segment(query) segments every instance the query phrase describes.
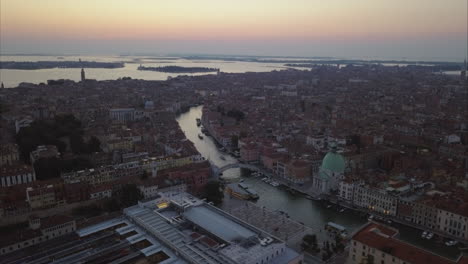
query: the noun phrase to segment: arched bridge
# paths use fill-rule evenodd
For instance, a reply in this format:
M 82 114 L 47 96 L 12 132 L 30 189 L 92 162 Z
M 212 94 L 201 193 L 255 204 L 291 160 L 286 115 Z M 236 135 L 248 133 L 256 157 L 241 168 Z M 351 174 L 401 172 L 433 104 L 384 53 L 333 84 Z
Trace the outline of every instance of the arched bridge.
M 263 170 L 257 166 L 245 163 L 233 163 L 220 167 L 215 166 L 217 165 L 212 164 L 212 166 L 214 174 L 215 177 L 219 177 L 220 174 L 225 171 L 230 169 L 237 168 L 242 168 L 247 169 L 253 171 L 257 171 L 262 173 L 265 175 L 269 175 L 271 174 Z

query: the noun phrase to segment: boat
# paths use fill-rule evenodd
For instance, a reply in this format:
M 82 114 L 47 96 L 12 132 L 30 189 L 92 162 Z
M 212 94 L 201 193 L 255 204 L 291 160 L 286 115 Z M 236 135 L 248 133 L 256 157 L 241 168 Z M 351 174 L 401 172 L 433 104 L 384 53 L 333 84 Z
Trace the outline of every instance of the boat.
M 428 233 L 427 231 L 424 231 L 421 236 L 421 238 L 426 238 L 426 237 Z
M 343 213 L 345 210 L 345 208 L 342 208 L 338 211 L 341 213 Z
M 449 241 L 445 242 L 445 245 L 448 246 L 453 246 L 458 244 L 458 241 L 454 240 Z
M 325 225 L 325 229 L 328 231 L 333 232 L 338 234 L 342 234 L 345 233 L 347 235 L 345 227 L 333 222 L 329 222 Z
M 201 119 L 200 118 L 196 118 L 196 122 L 197 126 L 200 126 L 201 124 Z
M 203 140 L 203 136 L 200 134 L 198 134 L 198 138 Z
M 321 201 L 321 198 L 317 196 L 307 195 L 306 194 L 306 199 L 311 200 L 317 201 Z
M 325 207 L 328 209 L 329 209 L 333 206 L 330 204 L 329 204 Z
M 279 183 L 275 181 L 271 181 L 270 184 L 271 185 L 274 187 L 278 187 L 280 184 Z
M 245 189 L 247 193 L 249 193 L 251 199 L 255 200 L 259 198 L 258 193 L 257 195 L 256 191 L 251 188 L 247 188 Z
M 429 240 L 433 238 L 432 237 L 434 236 L 434 233 L 428 233 L 425 238 Z
M 247 184 L 243 183 L 238 183 L 238 186 L 244 189 L 248 189 L 249 187 Z
M 268 177 L 264 177 L 263 179 L 262 177 L 262 181 L 269 184 L 271 181 Z

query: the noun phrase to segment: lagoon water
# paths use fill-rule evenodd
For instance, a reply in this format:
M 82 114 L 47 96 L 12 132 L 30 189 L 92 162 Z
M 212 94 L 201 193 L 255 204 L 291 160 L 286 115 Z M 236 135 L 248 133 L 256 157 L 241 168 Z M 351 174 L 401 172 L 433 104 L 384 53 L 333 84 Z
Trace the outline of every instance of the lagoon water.
M 64 56 L 60 57 L 52 56 L 0 56 L 0 61 L 76 61 L 80 60 L 85 61 L 110 62 L 125 62 L 124 68 L 109 69 L 85 68 L 86 79 L 107 80 L 114 80 L 123 77 L 130 77 L 135 79 L 156 80 L 166 80 L 169 76 L 174 77 L 180 74 L 149 71 L 142 71 L 136 70 L 140 64 L 153 67 L 173 65 L 188 67 L 201 67 L 218 68 L 223 72 L 233 73 L 252 72 L 266 72 L 274 70 L 279 70 L 287 68 L 283 63 L 266 63 L 235 61 L 209 60 L 190 60 L 178 58 L 160 57 L 126 56 Z M 24 70 L 0 69 L 0 82 L 3 82 L 6 88 L 12 88 L 17 86 L 22 82 L 28 82 L 37 84 L 52 79 L 69 79 L 79 82 L 81 69 L 77 68 L 56 68 L 52 69 Z M 202 75 L 208 73 L 199 73 L 191 74 L 183 73 L 182 75 Z

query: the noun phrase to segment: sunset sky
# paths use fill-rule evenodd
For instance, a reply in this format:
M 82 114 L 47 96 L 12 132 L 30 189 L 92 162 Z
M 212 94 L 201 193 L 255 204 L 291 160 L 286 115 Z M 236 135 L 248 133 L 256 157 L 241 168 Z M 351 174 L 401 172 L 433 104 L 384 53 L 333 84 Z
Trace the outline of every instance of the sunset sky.
M 410 58 L 438 58 L 457 59 L 467 56 L 467 0 L 461 0 L 173 0 L 79 0 L 0 0 L 0 53 L 156 53 L 198 53 L 264 55 L 326 56 Z

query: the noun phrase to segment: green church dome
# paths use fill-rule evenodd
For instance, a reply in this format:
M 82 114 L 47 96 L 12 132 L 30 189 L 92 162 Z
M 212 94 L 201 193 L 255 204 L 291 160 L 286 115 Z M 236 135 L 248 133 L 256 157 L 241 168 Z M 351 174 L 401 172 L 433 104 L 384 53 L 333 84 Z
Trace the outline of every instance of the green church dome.
M 327 153 L 322 162 L 321 168 L 324 169 L 337 173 L 344 173 L 345 169 L 345 160 L 343 156 L 337 153 L 332 151 Z

